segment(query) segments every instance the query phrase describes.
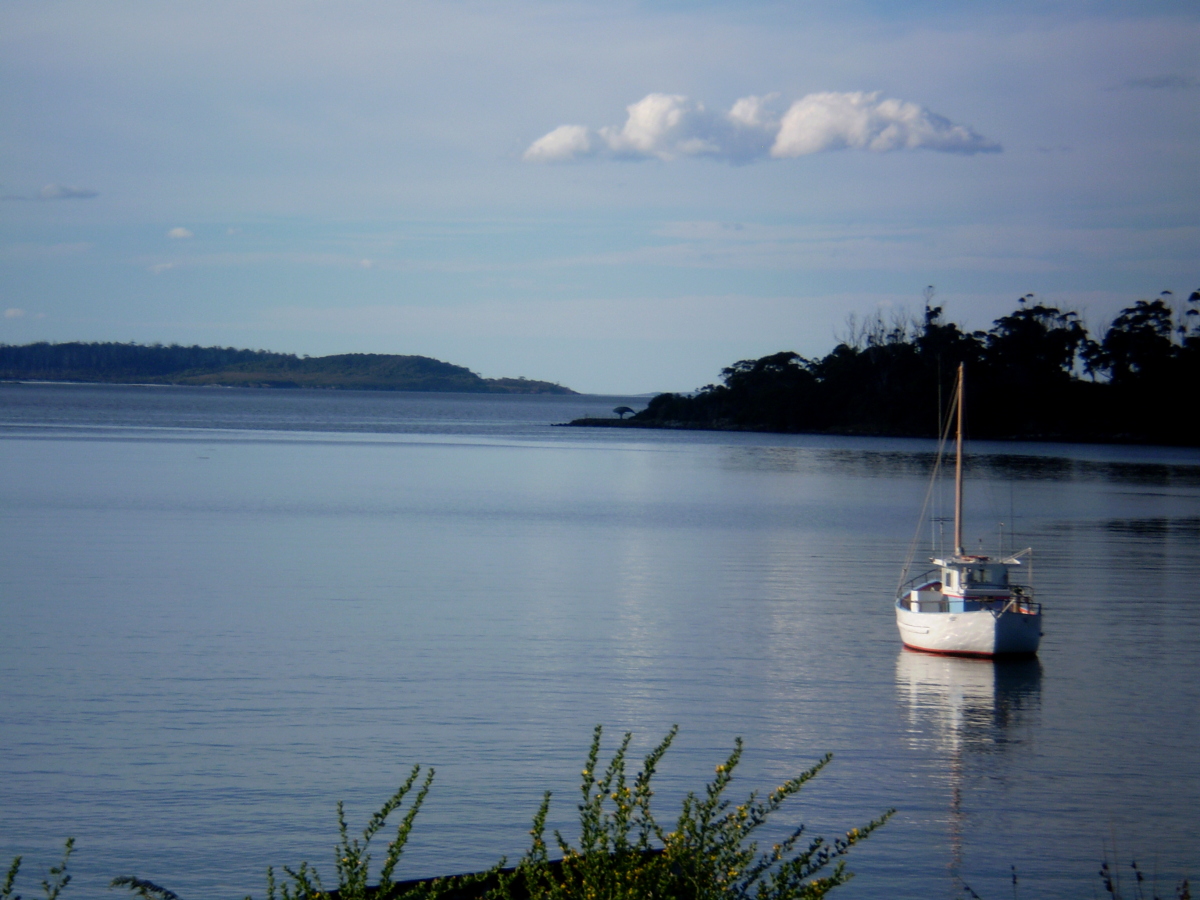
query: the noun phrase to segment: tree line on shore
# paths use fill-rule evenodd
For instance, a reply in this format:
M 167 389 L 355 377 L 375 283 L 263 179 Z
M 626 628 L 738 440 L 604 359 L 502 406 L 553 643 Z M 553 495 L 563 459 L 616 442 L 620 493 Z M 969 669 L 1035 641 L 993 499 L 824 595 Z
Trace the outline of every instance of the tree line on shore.
M 1169 291 L 1121 310 L 1098 341 L 1091 336 L 1076 312 L 1045 305 L 1032 294 L 1019 298 L 1016 308 L 985 331 L 968 332 L 944 318 L 942 307 L 934 306 L 929 288 L 923 318 L 850 322 L 849 333 L 824 359 L 808 359 L 790 351 L 735 363 L 722 371 L 722 384 L 709 384 L 693 395 L 661 394 L 624 424 L 639 426 L 936 437 L 959 363 L 966 364 L 968 432 L 978 438 L 1140 442 L 1200 445 L 1197 403 L 1200 398 L 1200 290 L 1178 305 Z
M 0 379 L 120 383 L 147 383 L 295 388 L 299 387 L 483 393 L 575 393 L 562 385 L 522 378 L 483 378 L 468 368 L 422 356 L 379 354 L 345 354 L 317 357 L 235 348 L 126 343 L 39 343 L 23 345 L 0 345 Z

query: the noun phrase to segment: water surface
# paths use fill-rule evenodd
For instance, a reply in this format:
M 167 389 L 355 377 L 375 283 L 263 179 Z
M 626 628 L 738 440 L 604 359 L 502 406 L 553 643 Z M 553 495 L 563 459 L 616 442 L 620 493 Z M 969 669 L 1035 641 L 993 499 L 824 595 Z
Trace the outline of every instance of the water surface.
M 264 869 L 308 859 L 330 874 L 337 799 L 360 824 L 418 762 L 438 771 L 401 869 L 404 877 L 477 869 L 524 850 L 529 821 L 545 788 L 556 792 L 551 824 L 570 828 L 582 760 L 594 724 L 631 731 L 642 754 L 676 722 L 682 730 L 660 773 L 660 814 L 668 821 L 684 791 L 700 787 L 740 734 L 747 744 L 738 791 L 772 787 L 832 750 L 835 760 L 785 816 L 832 835 L 896 806 L 897 818 L 853 854 L 845 897 L 958 897 L 962 879 L 983 897 L 1010 896 L 1013 864 L 1029 897 L 1088 897 L 1107 840 L 1167 881 L 1197 871 L 1200 824 L 1200 454 L 1192 450 L 1020 444 L 977 444 L 969 457 L 968 534 L 972 546 L 1035 546 L 1035 585 L 1046 606 L 1046 634 L 1038 660 L 1015 664 L 933 659 L 900 650 L 890 602 L 924 494 L 934 447 L 925 441 L 557 428 L 552 423 L 641 403 L 630 398 L 484 396 L 3 384 L 0 388 L 0 609 L 5 627 L 0 718 L 0 854 L 25 854 L 29 889 L 68 834 L 77 837 L 75 896 L 102 896 L 111 876 L 137 873 L 192 899 L 262 895 Z

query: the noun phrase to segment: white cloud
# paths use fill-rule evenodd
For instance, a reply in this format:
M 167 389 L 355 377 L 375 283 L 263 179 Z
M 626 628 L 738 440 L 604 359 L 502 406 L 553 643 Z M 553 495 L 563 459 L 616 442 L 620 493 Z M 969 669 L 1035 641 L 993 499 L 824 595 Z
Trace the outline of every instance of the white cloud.
M 52 183 L 44 186 L 38 193 L 37 198 L 43 200 L 74 199 L 90 199 L 98 196 L 98 192 L 93 189 L 69 186 Z
M 9 319 L 20 318 L 25 315 L 25 310 L 18 308 L 7 308 L 4 313 L 4 317 Z
M 562 125 L 531 144 L 523 156 L 529 162 L 563 162 L 595 156 L 635 159 L 706 156 L 733 162 L 746 162 L 767 157 L 790 158 L 828 150 L 853 149 L 881 152 L 906 149 L 924 149 L 958 153 L 997 152 L 1001 147 L 964 125 L 956 124 L 918 104 L 894 99 L 880 99 L 880 92 L 827 92 L 810 94 L 794 102 L 779 119 L 769 107 L 775 95 L 743 97 L 726 113 L 715 113 L 684 96 L 654 93 L 627 107 L 628 117 L 622 127 L 606 126 L 594 131 L 579 125 Z
M 563 125 L 555 129 L 533 143 L 524 153 L 524 160 L 532 162 L 560 162 L 587 155 L 591 152 L 591 143 L 588 130 L 585 126 Z
M 178 240 L 190 239 L 190 238 L 194 237 L 194 233 L 186 228 L 182 227 L 174 227 L 167 232 L 167 237 Z
M 917 104 L 893 99 L 879 99 L 881 92 L 827 92 L 808 95 L 795 103 L 784 116 L 771 153 L 775 158 L 789 158 L 827 150 L 851 148 L 882 152 L 895 150 L 924 148 L 946 152 L 968 153 L 1000 151 L 999 145 L 986 139 L 967 126 L 957 125 Z
M 656 158 L 670 160 L 686 156 L 709 156 L 737 162 L 764 156 L 769 149 L 777 123 L 766 113 L 764 98 L 750 97 L 739 100 L 728 114 L 712 113 L 704 105 L 680 95 L 652 93 L 627 107 L 627 121 L 620 127 L 605 126 L 596 131 L 577 125 L 560 126 L 533 143 L 523 156 L 529 162 L 562 162 L 598 155 L 629 159 Z
M 730 111 L 729 118 L 734 122 L 745 127 L 773 129 L 777 125 L 771 119 L 770 111 L 767 105 L 769 101 L 773 100 L 779 94 L 770 94 L 762 97 L 749 96 L 736 101 Z
M 718 152 L 719 147 L 715 139 L 715 123 L 701 104 L 693 103 L 683 96 L 652 93 L 640 101 L 627 107 L 628 117 L 622 129 L 607 127 L 600 129 L 599 135 L 611 151 L 619 156 L 634 157 L 656 156 L 665 160 L 681 155 L 706 155 Z
M 176 264 L 173 262 L 164 262 L 149 266 L 147 270 L 156 275 L 174 268 Z

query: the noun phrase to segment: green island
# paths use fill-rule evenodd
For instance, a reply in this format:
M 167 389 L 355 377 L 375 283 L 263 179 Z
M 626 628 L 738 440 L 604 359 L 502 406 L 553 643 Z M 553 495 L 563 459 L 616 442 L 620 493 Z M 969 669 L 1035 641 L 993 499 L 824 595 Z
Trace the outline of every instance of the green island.
M 23 345 L 0 345 L 0 380 L 102 383 L 131 383 L 244 387 L 352 389 L 361 390 L 533 394 L 576 394 L 560 384 L 523 378 L 484 378 L 467 368 L 423 356 L 359 353 L 312 357 L 266 351 L 230 348 L 128 343 L 39 343 Z
M 943 309 L 929 304 L 933 292 L 927 288 L 924 315 L 918 320 L 876 318 L 860 324 L 851 320 L 846 337 L 824 358 L 809 360 L 790 350 L 736 363 L 722 370 L 722 384 L 710 384 L 690 395 L 666 393 L 654 397 L 645 409 L 626 418 L 627 410 L 614 410 L 620 418 L 580 418 L 568 424 L 580 426 L 725 430 L 905 437 L 937 437 L 957 365 L 965 363 L 972 413 L 967 423 L 973 438 L 1200 445 L 1200 421 L 1194 412 L 1200 393 L 1200 290 L 1178 305 L 1169 292 L 1121 310 L 1098 341 L 1090 335 L 1077 313 L 1044 305 L 1031 294 L 1018 299 L 1017 307 L 985 331 L 967 332 L 943 318 Z

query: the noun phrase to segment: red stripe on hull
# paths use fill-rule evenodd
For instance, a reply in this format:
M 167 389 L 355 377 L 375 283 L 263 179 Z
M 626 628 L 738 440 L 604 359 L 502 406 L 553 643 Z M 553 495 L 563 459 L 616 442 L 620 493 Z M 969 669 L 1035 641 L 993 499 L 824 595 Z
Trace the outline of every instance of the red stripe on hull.
M 970 658 L 995 659 L 1032 657 L 1037 655 L 1037 651 L 1006 653 L 990 653 L 963 651 L 953 651 L 930 649 L 913 646 L 902 640 L 905 649 L 930 655 Z

